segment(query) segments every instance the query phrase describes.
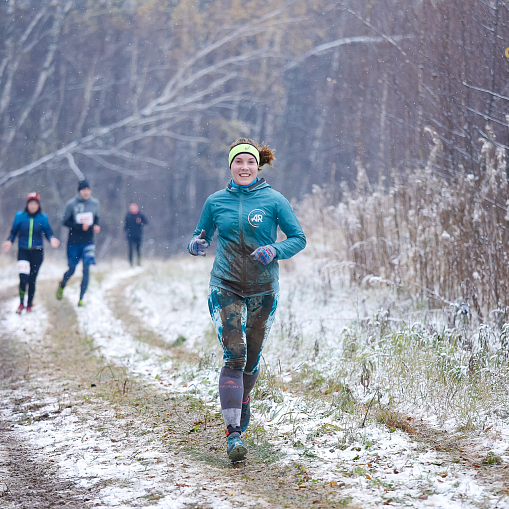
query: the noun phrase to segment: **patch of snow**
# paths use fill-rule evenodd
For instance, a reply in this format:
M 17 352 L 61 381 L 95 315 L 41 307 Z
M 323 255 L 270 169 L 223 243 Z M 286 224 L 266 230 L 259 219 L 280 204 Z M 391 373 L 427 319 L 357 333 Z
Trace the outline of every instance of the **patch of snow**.
M 0 333 L 8 334 L 22 342 L 29 342 L 42 340 L 46 332 L 48 324 L 48 318 L 46 310 L 43 305 L 36 304 L 28 314 L 24 309 L 21 314 L 16 314 L 15 311 L 19 305 L 19 298 L 14 298 L 6 302 L 3 306 L 1 312 L 0 329 Z

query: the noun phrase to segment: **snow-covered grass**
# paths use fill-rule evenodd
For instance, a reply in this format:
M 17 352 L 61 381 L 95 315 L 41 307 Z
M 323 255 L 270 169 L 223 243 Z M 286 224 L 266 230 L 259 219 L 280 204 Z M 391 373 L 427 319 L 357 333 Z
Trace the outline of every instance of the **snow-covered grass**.
M 328 505 L 341 507 L 351 503 L 361 507 L 387 503 L 399 507 L 505 507 L 498 481 L 488 486 L 487 479 L 508 461 L 509 427 L 505 425 L 507 361 L 499 352 L 506 336 L 486 327 L 479 333 L 466 335 L 464 328 L 437 332 L 440 316 L 435 313 L 431 324 L 414 318 L 423 312 L 410 302 L 402 302 L 388 289 L 354 289 L 330 275 L 320 260 L 302 255 L 282 265 L 280 308 L 263 357 L 261 377 L 253 393 L 253 420 L 244 438 L 251 451 L 251 461 L 286 468 L 297 493 L 310 492 L 320 485 Z M 82 414 L 64 412 L 51 423 L 32 421 L 23 427 L 23 435 L 55 456 L 63 476 L 80 480 L 82 486 L 100 487 L 99 500 L 108 506 L 132 507 L 145 497 L 158 507 L 182 507 L 191 501 L 213 507 L 230 507 L 231 490 L 246 508 L 255 501 L 218 480 L 225 465 L 223 446 L 214 458 L 204 445 L 222 437 L 221 426 L 203 431 L 203 422 L 220 416 L 217 385 L 222 353 L 211 325 L 207 307 L 208 274 L 212 259 L 183 258 L 161 262 L 149 262 L 142 270 L 116 264 L 95 268 L 84 308 L 74 306 L 78 299 L 78 281 L 73 281 L 63 294 L 74 307 L 79 329 L 87 336 L 91 352 L 104 359 L 104 369 L 98 376 L 98 394 L 83 402 Z M 169 460 L 163 436 L 166 415 L 162 409 L 149 419 L 131 409 L 145 403 L 149 412 L 162 405 L 171 405 L 172 397 L 196 406 L 202 416 L 184 423 L 199 439 L 190 456 Z M 158 339 L 151 342 L 133 333 L 131 319 L 139 322 Z M 112 402 L 100 410 L 102 382 L 115 394 L 105 398 Z M 202 485 L 215 478 L 219 494 L 203 493 Z M 62 407 L 59 401 L 46 399 L 39 413 Z M 144 388 L 163 395 L 150 406 Z M 147 429 L 160 430 L 147 441 L 142 437 Z M 42 326 L 44 309 L 40 308 L 39 319 L 34 328 Z M 125 419 L 121 434 L 114 420 Z M 92 423 L 89 408 L 94 407 L 96 423 Z M 15 323 L 5 309 L 6 323 Z M 142 450 L 146 455 L 141 462 L 136 461 Z M 18 339 L 26 340 L 24 330 Z

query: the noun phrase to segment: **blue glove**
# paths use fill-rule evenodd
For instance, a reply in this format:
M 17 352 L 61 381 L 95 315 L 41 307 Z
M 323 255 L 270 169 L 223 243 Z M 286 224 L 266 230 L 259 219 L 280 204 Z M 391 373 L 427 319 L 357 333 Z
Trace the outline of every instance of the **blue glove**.
M 205 250 L 209 247 L 208 243 L 205 239 L 205 230 L 202 230 L 199 236 L 192 239 L 189 244 L 188 249 L 191 254 L 195 256 L 206 256 Z
M 259 261 L 263 264 L 266 265 L 273 261 L 277 254 L 276 249 L 270 245 L 267 245 L 262 247 L 257 248 L 251 255 L 255 261 Z

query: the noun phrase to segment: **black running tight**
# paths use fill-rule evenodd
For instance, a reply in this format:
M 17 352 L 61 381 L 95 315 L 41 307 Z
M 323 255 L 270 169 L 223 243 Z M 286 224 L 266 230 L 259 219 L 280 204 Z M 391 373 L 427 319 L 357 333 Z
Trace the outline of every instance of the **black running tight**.
M 32 306 L 36 285 L 36 280 L 38 273 L 43 261 L 43 249 L 33 249 L 29 250 L 20 248 L 18 252 L 18 261 L 27 261 L 30 265 L 29 273 L 19 273 L 20 280 L 19 291 L 20 299 L 20 303 L 24 305 L 24 299 L 27 287 L 28 285 L 28 291 L 27 306 Z

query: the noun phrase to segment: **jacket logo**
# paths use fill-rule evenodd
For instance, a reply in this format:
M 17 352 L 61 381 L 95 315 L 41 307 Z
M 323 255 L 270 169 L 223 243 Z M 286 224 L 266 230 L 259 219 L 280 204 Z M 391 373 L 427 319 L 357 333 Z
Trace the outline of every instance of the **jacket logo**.
M 266 212 L 261 209 L 254 209 L 249 213 L 248 217 L 248 221 L 250 225 L 256 228 L 259 227 L 263 220 L 265 213 Z

